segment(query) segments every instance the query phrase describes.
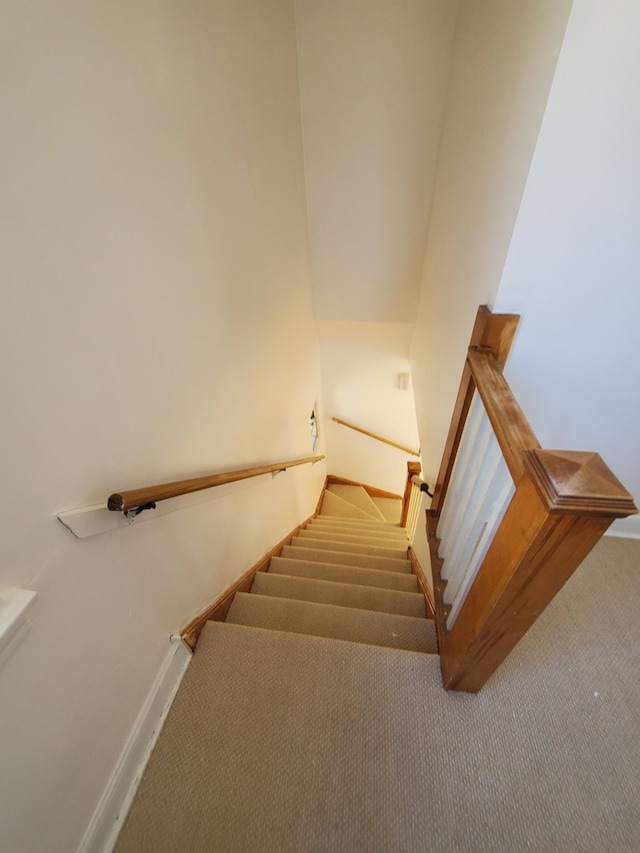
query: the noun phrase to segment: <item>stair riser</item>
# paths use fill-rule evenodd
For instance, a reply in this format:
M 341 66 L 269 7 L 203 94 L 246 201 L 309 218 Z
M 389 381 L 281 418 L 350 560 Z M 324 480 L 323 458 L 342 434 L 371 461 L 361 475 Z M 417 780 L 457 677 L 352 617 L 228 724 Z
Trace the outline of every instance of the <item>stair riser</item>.
M 285 575 L 305 577 L 337 582 L 376 587 L 383 589 L 396 590 L 408 592 L 418 592 L 416 576 L 400 572 L 391 572 L 375 569 L 371 570 L 363 568 L 346 566 L 292 559 L 280 556 L 272 558 L 269 568 L 269 573 L 279 573 Z
M 342 551 L 334 551 L 324 548 L 298 547 L 293 544 L 282 549 L 281 556 L 311 561 L 358 567 L 411 574 L 411 566 L 408 560 L 392 559 L 371 555 L 354 554 Z
M 359 538 L 368 537 L 388 543 L 393 548 L 396 542 L 402 545 L 408 541 L 408 537 L 404 531 L 400 529 L 396 531 L 390 532 L 378 529 L 365 529 L 348 526 L 341 526 L 321 523 L 314 521 L 309 523 L 305 529 L 341 536 L 354 536 Z
M 313 519 L 314 523 L 341 526 L 387 531 L 393 531 L 404 530 L 399 525 L 386 522 L 377 521 L 373 519 L 369 520 L 351 519 L 324 514 L 320 514 Z
M 258 573 L 255 577 L 251 592 L 257 594 L 373 611 L 422 618 L 426 615 L 423 595 L 417 593 L 392 591 L 342 583 L 308 579 L 280 574 Z
M 373 546 L 324 540 L 319 540 L 309 537 L 295 536 L 291 544 L 297 547 L 320 548 L 328 550 L 363 555 L 372 555 L 394 559 L 406 559 L 407 552 L 407 548 L 380 548 Z
M 332 531 L 324 531 L 314 527 L 301 530 L 299 536 L 304 537 L 344 543 L 346 544 L 361 545 L 378 548 L 407 549 L 409 545 L 408 539 L 401 540 L 395 539 L 391 541 L 384 539 L 379 539 L 366 535 L 356 535 L 336 533 Z
M 436 652 L 435 632 L 433 624 L 427 620 L 329 605 L 297 601 L 238 592 L 229 611 L 226 621 L 233 624 L 239 624 L 328 638 L 428 653 Z

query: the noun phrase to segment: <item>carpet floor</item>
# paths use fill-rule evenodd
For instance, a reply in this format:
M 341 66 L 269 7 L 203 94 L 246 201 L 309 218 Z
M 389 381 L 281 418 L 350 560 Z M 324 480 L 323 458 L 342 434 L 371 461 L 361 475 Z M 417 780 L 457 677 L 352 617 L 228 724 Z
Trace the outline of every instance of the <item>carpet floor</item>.
M 386 851 L 639 851 L 640 839 L 640 542 L 609 538 L 600 543 L 478 696 L 443 691 L 437 656 L 240 625 L 208 623 L 154 751 L 117 844 L 117 853 L 187 851 Z

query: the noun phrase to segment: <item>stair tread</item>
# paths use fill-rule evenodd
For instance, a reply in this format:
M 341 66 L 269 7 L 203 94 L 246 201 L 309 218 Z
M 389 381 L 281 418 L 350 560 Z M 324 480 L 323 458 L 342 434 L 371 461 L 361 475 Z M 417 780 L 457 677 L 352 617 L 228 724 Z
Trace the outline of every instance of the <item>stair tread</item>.
M 376 530 L 354 530 L 349 528 L 323 527 L 317 524 L 308 524 L 301 532 L 305 532 L 307 536 L 318 536 L 321 540 L 334 535 L 337 541 L 350 542 L 358 542 L 379 544 L 384 548 L 396 548 L 409 546 L 409 538 L 403 530 L 396 533 L 386 533 Z
M 400 526 L 380 524 L 374 523 L 370 525 L 360 525 L 352 523 L 348 520 L 341 520 L 330 517 L 318 516 L 310 521 L 306 529 L 313 528 L 324 530 L 347 533 L 352 533 L 358 535 L 372 535 L 379 538 L 388 538 L 390 539 L 407 537 L 406 530 Z
M 426 615 L 424 597 L 418 592 L 392 590 L 340 582 L 291 576 L 279 573 L 259 572 L 255 577 L 251 590 L 252 594 L 266 595 L 388 613 L 424 618 Z
M 336 525 L 363 528 L 369 528 L 390 531 L 403 531 L 404 529 L 397 523 L 381 521 L 374 519 L 348 518 L 326 514 L 318 514 L 313 520 L 313 522 Z
M 326 547 L 326 542 L 319 547 L 311 547 L 307 539 L 307 547 L 292 545 L 283 547 L 281 554 L 283 556 L 327 563 L 335 563 L 345 565 L 356 566 L 369 569 L 380 569 L 388 571 L 411 573 L 411 565 L 407 559 L 394 558 L 378 555 L 368 555 L 343 551 L 335 551 Z
M 308 527 L 300 531 L 298 535 L 304 538 L 311 538 L 346 543 L 367 545 L 382 548 L 402 549 L 406 550 L 409 545 L 409 541 L 407 537 L 403 539 L 399 537 L 387 538 L 377 538 L 374 533 L 362 535 L 323 530 L 316 527 Z
M 429 830 L 435 809 L 415 808 L 424 794 L 426 759 L 416 734 L 415 695 L 427 706 L 431 720 L 447 711 L 437 656 L 211 621 L 204 626 L 197 648 L 149 761 L 116 847 L 117 852 L 187 850 L 267 850 L 276 851 L 377 849 L 375 840 L 389 837 L 389 826 L 404 826 L 405 849 L 419 850 Z M 343 767 L 380 768 L 374 772 L 344 773 Z M 381 746 L 385 755 L 393 748 L 394 761 L 380 760 Z M 346 801 L 370 805 L 344 810 Z
M 402 510 L 402 500 L 396 498 L 374 497 L 372 499 L 382 516 L 388 521 L 399 524 Z
M 366 511 L 356 506 L 330 490 L 325 490 L 320 511 L 320 515 L 329 515 L 350 518 L 370 520 L 379 520 L 378 516 Z
M 290 632 L 348 640 L 352 642 L 431 653 L 437 652 L 434 623 L 425 619 L 319 603 L 272 597 L 239 592 L 235 596 L 226 618 L 227 622 L 244 624 Z
M 406 557 L 408 542 L 402 547 L 382 547 L 360 543 L 343 542 L 335 540 L 330 540 L 318 539 L 308 535 L 293 537 L 291 544 L 297 547 L 318 548 L 324 548 L 328 550 L 359 554 L 364 555 L 375 555 L 395 559 L 402 559 Z
M 282 555 L 271 559 L 269 567 L 269 573 L 278 573 L 308 577 L 368 586 L 414 592 L 418 590 L 416 576 L 407 572 L 365 568 L 358 566 L 352 566 L 287 557 Z
M 381 521 L 386 521 L 385 517 L 369 495 L 362 486 L 342 484 L 329 484 L 326 489 L 357 507 L 363 510 Z

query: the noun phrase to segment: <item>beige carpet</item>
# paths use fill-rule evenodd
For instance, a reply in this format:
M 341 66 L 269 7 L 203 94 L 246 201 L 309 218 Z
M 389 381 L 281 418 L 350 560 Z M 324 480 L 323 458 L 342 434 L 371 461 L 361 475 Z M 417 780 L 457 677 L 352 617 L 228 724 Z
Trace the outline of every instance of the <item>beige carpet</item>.
M 640 851 L 640 542 L 608 538 L 601 543 L 478 696 L 445 693 L 441 688 L 437 657 L 239 625 L 210 624 L 205 631 L 151 759 L 118 844 L 118 853 L 133 851 L 257 851 L 561 851 Z

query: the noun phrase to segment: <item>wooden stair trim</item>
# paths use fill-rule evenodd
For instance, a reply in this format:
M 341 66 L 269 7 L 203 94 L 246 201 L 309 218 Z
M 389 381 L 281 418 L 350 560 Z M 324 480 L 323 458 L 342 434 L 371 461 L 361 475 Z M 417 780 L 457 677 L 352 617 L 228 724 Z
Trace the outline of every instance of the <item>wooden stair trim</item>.
M 474 392 L 475 386 L 468 359 L 466 359 L 455 404 L 450 427 L 443 452 L 441 464 L 434 491 L 431 507 L 438 515 L 442 510 L 454 464 Z M 481 305 L 478 309 L 469 344 L 470 348 L 484 348 L 492 350 L 499 368 L 504 368 L 520 319 L 518 314 L 493 314 L 486 305 Z
M 426 614 L 426 619 L 435 620 L 435 604 L 434 595 L 425 573 L 421 565 L 413 548 L 410 546 L 408 549 L 408 557 L 411 564 L 413 574 L 416 576 L 419 589 L 423 595 L 425 600 Z

